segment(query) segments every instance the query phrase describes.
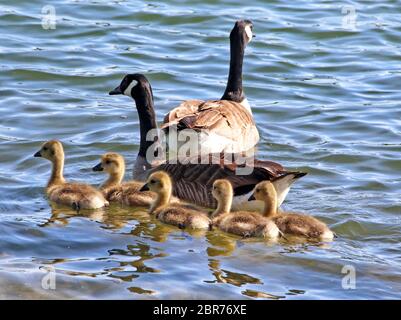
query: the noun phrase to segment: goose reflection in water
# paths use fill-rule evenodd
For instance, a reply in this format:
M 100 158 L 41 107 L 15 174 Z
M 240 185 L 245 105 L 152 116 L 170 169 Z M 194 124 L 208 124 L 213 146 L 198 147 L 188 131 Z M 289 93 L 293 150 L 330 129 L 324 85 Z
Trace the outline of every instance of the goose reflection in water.
M 73 218 L 82 217 L 87 218 L 93 221 L 103 223 L 105 215 L 105 210 L 102 208 L 91 210 L 81 210 L 78 212 L 72 209 L 62 205 L 57 204 L 53 202 L 49 202 L 51 209 L 51 216 L 43 223 L 39 224 L 40 227 L 47 227 L 53 225 L 53 224 L 67 226 L 69 223 L 69 219 Z
M 209 281 L 204 282 L 211 283 L 227 283 L 236 286 L 240 287 L 249 284 L 263 284 L 262 280 L 258 278 L 242 273 L 235 272 L 223 269 L 221 269 L 220 264 L 221 264 L 220 260 L 214 259 L 209 259 L 209 269 L 211 270 L 212 274 L 215 278 L 215 280 Z

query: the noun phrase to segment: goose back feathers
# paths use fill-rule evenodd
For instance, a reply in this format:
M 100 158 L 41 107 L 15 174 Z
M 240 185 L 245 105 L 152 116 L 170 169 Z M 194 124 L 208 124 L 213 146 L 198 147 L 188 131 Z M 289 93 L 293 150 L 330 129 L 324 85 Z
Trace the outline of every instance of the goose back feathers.
M 255 201 L 251 203 L 248 200 L 253 191 L 255 185 L 262 181 L 269 180 L 275 185 L 277 189 L 279 205 L 283 202 L 292 183 L 297 179 L 305 175 L 307 173 L 286 171 L 280 164 L 270 161 L 255 160 L 254 165 L 246 164 L 252 167 L 249 174 L 243 175 L 238 175 L 237 170 L 240 166 L 236 164 L 225 164 L 223 159 L 214 159 L 209 162 L 205 162 L 200 159 L 197 163 L 179 163 L 175 164 L 165 163 L 160 165 L 150 170 L 152 172 L 162 170 L 168 173 L 171 177 L 173 181 L 173 194 L 180 199 L 194 203 L 197 205 L 211 208 L 215 208 L 217 204 L 216 199 L 212 196 L 211 192 L 214 181 L 218 179 L 226 179 L 230 182 L 234 189 L 233 209 L 238 210 L 254 209 L 259 210 L 263 207 L 263 203 L 259 201 Z
M 237 153 L 250 150 L 256 145 L 259 139 L 259 134 L 252 116 L 243 106 L 236 102 L 223 100 L 207 101 L 192 100 L 192 104 L 184 102 L 165 116 L 163 125 L 161 127 L 168 135 L 172 126 L 176 126 L 177 131 L 188 129 L 195 130 L 198 134 L 198 140 L 194 142 L 197 143 L 201 149 L 199 154 L 203 155 L 211 153 L 225 152 L 230 153 Z

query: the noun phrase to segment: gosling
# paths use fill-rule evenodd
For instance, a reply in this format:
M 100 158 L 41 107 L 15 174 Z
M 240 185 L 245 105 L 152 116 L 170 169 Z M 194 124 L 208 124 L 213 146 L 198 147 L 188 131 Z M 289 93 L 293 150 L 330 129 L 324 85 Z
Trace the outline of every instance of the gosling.
M 277 194 L 273 184 L 269 181 L 264 181 L 256 185 L 254 193 L 248 200 L 251 201 L 256 199 L 264 202 L 263 216 L 273 220 L 284 235 L 290 235 L 304 237 L 313 240 L 328 241 L 332 241 L 335 235 L 328 227 L 326 224 L 311 216 L 302 214 L 278 212 L 277 207 Z
M 69 206 L 78 211 L 81 209 L 97 209 L 108 205 L 109 203 L 104 197 L 100 191 L 89 185 L 78 183 L 70 183 L 66 182 L 63 175 L 64 163 L 64 152 L 62 142 L 55 140 L 50 140 L 42 145 L 41 149 L 33 155 L 36 157 L 42 157 L 52 162 L 52 173 L 46 188 L 46 193 L 49 199 L 50 200 L 56 203 Z
M 130 206 L 140 206 L 147 207 L 155 200 L 155 193 L 148 191 L 141 192 L 140 190 L 143 185 L 143 182 L 135 181 L 131 181 L 123 183 L 122 182 L 125 172 L 125 162 L 123 156 L 117 153 L 106 153 L 101 158 L 101 162 L 91 169 L 94 171 L 106 171 L 109 175 L 108 179 L 100 186 L 100 190 L 108 201 L 113 202 L 117 202 L 123 205 Z
M 181 204 L 171 203 L 172 189 L 172 182 L 170 177 L 165 171 L 156 171 L 149 176 L 145 185 L 139 191 L 152 191 L 156 193 L 156 200 L 150 205 L 149 214 L 155 214 L 156 218 L 164 223 L 176 226 L 180 228 L 203 229 L 211 229 L 211 221 L 206 213 L 202 212 Z
M 277 240 L 281 234 L 275 223 L 256 212 L 244 211 L 230 212 L 233 196 L 233 188 L 230 182 L 225 179 L 218 179 L 213 183 L 212 194 L 218 203 L 217 209 L 213 212 L 212 217 L 213 226 L 217 227 L 222 231 L 237 235 L 244 237 L 262 237 L 271 240 Z

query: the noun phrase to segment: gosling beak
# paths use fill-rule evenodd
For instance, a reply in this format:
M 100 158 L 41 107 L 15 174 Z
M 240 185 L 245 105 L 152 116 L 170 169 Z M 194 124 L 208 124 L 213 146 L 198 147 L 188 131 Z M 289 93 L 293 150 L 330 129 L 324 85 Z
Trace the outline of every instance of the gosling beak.
M 254 194 L 253 194 L 249 197 L 248 201 L 252 201 L 256 200 L 256 197 L 255 199 Z
M 34 155 L 34 157 L 42 157 L 40 151 L 37 151 Z
M 98 164 L 91 169 L 94 171 L 103 171 L 103 168 L 101 163 Z
M 116 95 L 123 94 L 123 93 L 120 88 L 120 86 L 117 87 L 109 92 L 109 95 Z
M 150 190 L 147 184 L 144 184 L 139 191 L 142 191 L 140 192 L 145 191 L 150 191 Z

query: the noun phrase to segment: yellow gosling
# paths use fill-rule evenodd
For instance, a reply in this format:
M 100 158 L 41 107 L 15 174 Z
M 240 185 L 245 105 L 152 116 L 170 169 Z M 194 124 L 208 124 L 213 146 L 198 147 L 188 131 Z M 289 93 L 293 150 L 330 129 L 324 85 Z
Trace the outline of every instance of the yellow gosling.
M 256 185 L 254 193 L 249 200 L 259 200 L 264 202 L 263 216 L 273 220 L 284 235 L 290 235 L 304 237 L 311 239 L 326 241 L 331 241 L 334 237 L 334 233 L 328 228 L 326 224 L 311 216 L 302 214 L 279 212 L 277 208 L 277 194 L 273 184 L 269 181 L 264 181 Z
M 158 171 L 153 173 L 149 176 L 145 185 L 141 189 L 141 191 L 145 191 L 149 190 L 156 193 L 156 199 L 151 205 L 149 211 L 150 214 L 155 214 L 156 218 L 165 223 L 180 227 L 181 228 L 204 229 L 210 229 L 211 222 L 206 213 L 196 210 L 185 205 L 171 203 L 172 189 L 172 182 L 170 177 L 165 171 Z
M 268 239 L 275 240 L 280 236 L 280 232 L 275 223 L 256 212 L 244 211 L 230 212 L 233 198 L 233 189 L 231 183 L 227 180 L 223 179 L 219 179 L 214 182 L 213 186 L 212 193 L 218 203 L 218 205 L 212 216 L 213 225 L 226 232 L 245 237 L 262 237 Z
M 87 184 L 75 183 L 70 183 L 66 182 L 63 175 L 64 163 L 64 150 L 61 142 L 56 140 L 50 140 L 42 145 L 41 149 L 33 155 L 36 157 L 42 157 L 52 162 L 52 173 L 47 185 L 46 192 L 47 195 L 50 200 L 60 204 L 70 206 L 78 211 L 81 209 L 95 209 L 103 207 L 109 204 L 100 191 L 97 190 L 93 187 Z
M 156 197 L 155 193 L 148 191 L 139 191 L 143 185 L 143 182 L 135 181 L 131 181 L 123 183 L 122 182 L 125 172 L 125 162 L 123 156 L 117 153 L 106 153 L 101 158 L 101 162 L 93 168 L 93 171 L 105 171 L 109 176 L 107 180 L 101 185 L 100 190 L 108 201 L 113 202 L 117 202 L 123 205 L 130 206 L 143 206 L 147 207 L 154 201 Z

